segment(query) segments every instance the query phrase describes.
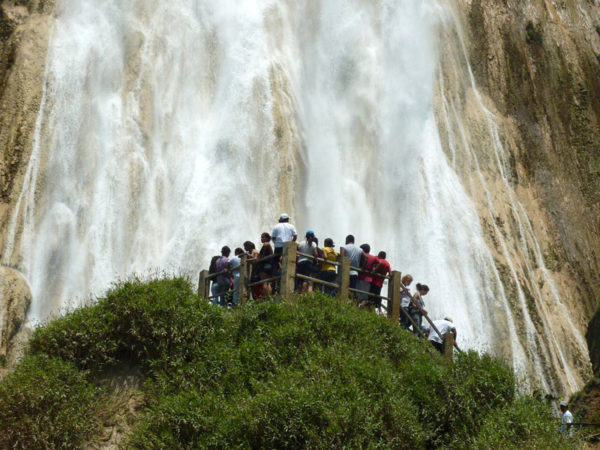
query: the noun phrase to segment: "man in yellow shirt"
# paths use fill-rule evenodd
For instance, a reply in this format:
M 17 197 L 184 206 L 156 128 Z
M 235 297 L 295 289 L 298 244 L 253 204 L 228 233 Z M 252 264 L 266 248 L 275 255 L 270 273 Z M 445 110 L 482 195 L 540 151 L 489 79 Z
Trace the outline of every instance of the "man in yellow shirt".
M 320 278 L 324 281 L 332 283 L 335 283 L 337 274 L 336 271 L 336 265 L 328 262 L 322 262 L 321 269 Z M 324 239 L 323 258 L 328 261 L 335 262 L 338 258 L 338 252 L 334 248 L 334 241 L 330 238 Z M 323 292 L 328 295 L 333 296 L 336 294 L 336 289 L 329 286 L 323 286 Z

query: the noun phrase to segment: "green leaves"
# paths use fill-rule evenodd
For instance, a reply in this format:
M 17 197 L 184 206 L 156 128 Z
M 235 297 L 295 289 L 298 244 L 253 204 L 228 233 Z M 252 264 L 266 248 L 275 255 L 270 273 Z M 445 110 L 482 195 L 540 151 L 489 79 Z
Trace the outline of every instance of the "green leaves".
M 35 331 L 26 361 L 0 385 L 0 445 L 22 447 L 80 446 L 96 427 L 95 413 L 101 394 L 90 380 L 102 378 L 113 365 L 136 365 L 142 369 L 147 409 L 136 424 L 127 446 L 135 448 L 457 448 L 494 448 L 504 441 L 534 448 L 552 441 L 553 426 L 540 402 L 530 399 L 515 399 L 513 373 L 505 364 L 487 355 L 470 352 L 459 355 L 451 366 L 427 343 L 380 316 L 354 308 L 350 303 L 317 294 L 299 297 L 291 302 L 249 304 L 229 312 L 197 298 L 188 282 L 177 278 L 143 282 L 137 279 L 118 284 L 93 306 L 84 308 Z

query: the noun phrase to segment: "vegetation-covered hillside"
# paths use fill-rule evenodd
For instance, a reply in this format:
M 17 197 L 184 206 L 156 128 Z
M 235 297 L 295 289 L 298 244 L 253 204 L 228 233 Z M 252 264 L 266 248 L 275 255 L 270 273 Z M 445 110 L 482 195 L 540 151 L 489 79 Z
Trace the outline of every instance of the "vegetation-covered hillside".
M 112 393 L 106 378 L 120 367 L 136 367 L 144 381 L 139 394 L 143 399 L 142 411 L 130 418 L 129 431 L 122 445 L 128 448 L 458 448 L 565 448 L 575 443 L 562 440 L 545 404 L 535 399 L 515 395 L 513 373 L 500 361 L 470 352 L 457 356 L 454 364 L 447 364 L 429 345 L 382 317 L 357 309 L 345 302 L 318 295 L 301 297 L 291 302 L 249 304 L 231 312 L 208 304 L 194 294 L 191 285 L 183 279 L 165 279 L 148 282 L 132 281 L 119 284 L 93 306 L 80 309 L 35 331 L 27 355 L 18 367 L 0 383 L 0 448 L 35 448 L 80 447 L 92 442 L 101 447 L 98 438 L 109 414 Z

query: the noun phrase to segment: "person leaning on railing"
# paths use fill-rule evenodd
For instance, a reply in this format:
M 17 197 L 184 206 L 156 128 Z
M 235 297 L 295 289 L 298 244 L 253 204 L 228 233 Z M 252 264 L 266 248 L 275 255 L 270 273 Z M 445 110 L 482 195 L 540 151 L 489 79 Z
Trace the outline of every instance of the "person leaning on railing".
M 412 296 L 410 290 L 408 286 L 412 283 L 413 279 L 412 275 L 407 274 L 402 277 L 401 281 L 402 285 L 401 302 L 401 306 L 407 314 L 400 314 L 400 322 L 402 326 L 406 329 L 410 328 L 411 323 L 407 317 L 409 313 L 408 309 L 412 300 Z
M 331 283 L 335 283 L 337 274 L 336 271 L 336 265 L 328 262 L 322 262 L 321 269 L 320 278 L 324 281 Z M 339 254 L 334 248 L 335 244 L 331 238 L 327 238 L 324 240 L 323 257 L 326 261 L 334 262 L 338 260 Z M 323 286 L 323 292 L 328 295 L 332 296 L 336 296 L 336 288 L 328 286 Z
M 378 275 L 373 275 L 373 279 L 371 283 L 371 288 L 370 292 L 375 295 L 373 295 L 372 300 L 375 306 L 379 311 L 381 308 L 381 300 L 380 296 L 386 274 L 387 275 L 391 273 L 391 267 L 389 263 L 386 259 L 387 256 L 385 251 L 379 251 L 377 259 L 377 263 L 372 270 Z
M 354 235 L 347 235 L 345 242 L 345 246 L 341 247 L 340 252 L 341 257 L 347 257 L 350 259 L 350 263 L 351 267 L 360 268 L 363 260 L 364 255 L 361 249 L 354 244 L 355 240 Z M 351 289 L 356 289 L 357 285 L 358 277 L 358 272 L 354 269 L 350 269 L 349 280 L 350 278 L 349 287 Z
M 250 241 L 245 241 L 243 245 L 247 257 L 246 262 L 250 265 L 251 269 L 250 276 L 250 282 L 252 283 L 256 282 L 260 280 L 259 275 L 259 270 L 258 266 L 253 262 L 259 259 L 259 253 L 254 243 Z M 262 285 L 256 285 L 251 288 L 253 298 L 259 298 L 262 290 Z
M 428 339 L 435 348 L 442 354 L 444 353 L 443 344 L 443 337 L 448 333 L 452 333 L 454 336 L 454 341 L 456 341 L 457 333 L 456 329 L 451 318 L 446 316 L 443 320 L 437 320 L 433 321 L 433 325 L 437 328 L 437 331 L 432 327 L 428 329 L 426 334 L 428 337 Z
M 422 336 L 421 335 L 418 330 L 424 331 L 422 326 L 422 322 L 423 314 L 427 314 L 424 303 L 423 298 L 429 291 L 429 287 L 424 284 L 417 283 L 416 287 L 417 291 L 413 296 L 412 300 L 409 306 L 409 313 L 412 319 L 417 325 L 418 329 L 413 330 L 414 334 L 418 336 Z

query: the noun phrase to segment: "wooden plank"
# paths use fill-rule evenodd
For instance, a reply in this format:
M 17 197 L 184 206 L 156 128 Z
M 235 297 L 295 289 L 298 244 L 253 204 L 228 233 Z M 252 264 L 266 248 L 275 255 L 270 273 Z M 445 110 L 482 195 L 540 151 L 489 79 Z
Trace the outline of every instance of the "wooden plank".
M 388 307 L 388 316 L 394 323 L 398 323 L 400 316 L 400 310 L 401 302 L 402 284 L 401 280 L 402 276 L 401 272 L 397 271 L 392 271 L 391 279 L 388 285 L 388 295 L 391 299 L 391 307 Z
M 338 275 L 340 287 L 338 291 L 338 297 L 342 299 L 348 299 L 349 297 L 350 268 L 350 259 L 346 257 L 341 257 L 340 260 L 341 264 L 339 267 L 339 271 Z
M 280 297 L 287 298 L 291 297 L 294 292 L 296 271 L 296 265 L 297 245 L 294 241 L 284 243 L 282 258 L 282 273 L 280 287 Z
M 451 332 L 447 332 L 443 337 L 443 344 L 444 356 L 447 362 L 452 363 L 453 359 L 454 338 L 454 334 Z
M 248 295 L 248 289 L 247 284 L 249 280 L 248 271 L 250 265 L 248 263 L 246 257 L 243 257 L 241 262 L 239 279 L 238 294 L 238 300 L 240 304 L 245 304 L 247 300 Z
M 200 270 L 198 289 L 198 296 L 202 298 L 208 299 L 210 294 L 209 291 L 209 277 L 208 279 L 209 271 L 207 270 L 202 270 L 201 272 Z

